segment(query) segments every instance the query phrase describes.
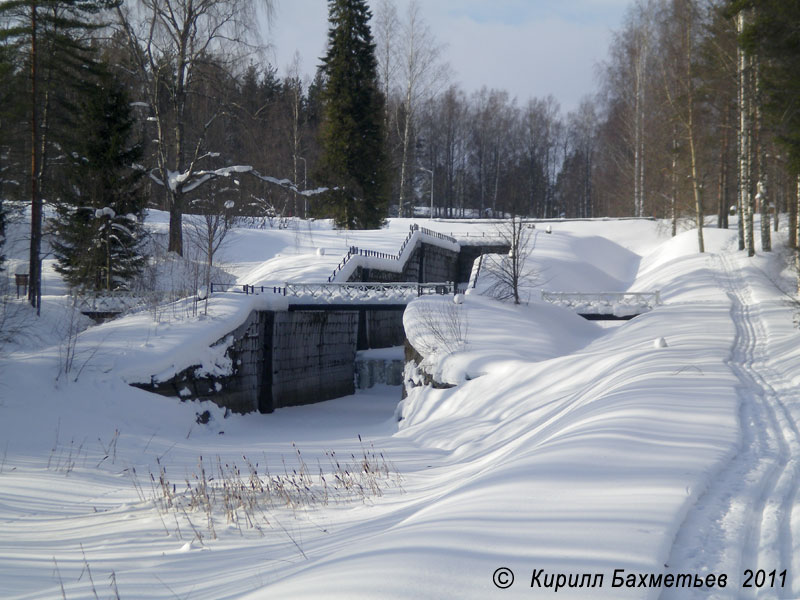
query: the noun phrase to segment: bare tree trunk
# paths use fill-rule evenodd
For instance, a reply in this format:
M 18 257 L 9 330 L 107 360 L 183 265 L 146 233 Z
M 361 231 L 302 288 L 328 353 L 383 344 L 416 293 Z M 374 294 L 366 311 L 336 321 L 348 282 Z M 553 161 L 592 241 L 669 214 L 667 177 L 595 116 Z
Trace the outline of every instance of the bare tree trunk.
M 495 177 L 493 195 L 492 202 L 492 206 L 493 216 L 496 216 L 497 206 L 497 202 L 499 190 L 500 170 L 500 156 L 499 149 L 497 149 L 495 155 Z
M 399 21 L 395 4 L 392 0 L 381 0 L 378 4 L 375 14 L 375 35 L 377 43 L 376 56 L 378 60 L 385 102 L 384 109 L 384 132 L 388 139 L 390 128 L 390 103 L 391 87 L 394 79 L 395 63 L 394 55 L 395 49 L 395 34 L 399 27 Z
M 105 230 L 106 262 L 106 276 L 105 287 L 107 291 L 111 291 L 113 286 L 112 271 L 111 233 L 111 219 L 107 214 L 105 217 Z
M 687 131 L 689 140 L 692 183 L 695 202 L 695 212 L 698 237 L 698 249 L 699 253 L 704 253 L 703 220 L 704 216 L 703 197 L 703 187 L 699 177 L 697 162 L 697 156 L 695 140 L 696 134 L 695 126 L 694 101 L 694 85 L 691 80 L 692 76 L 692 48 L 691 27 L 687 25 L 687 51 L 686 55 L 687 67 L 687 106 L 688 110 L 687 121 Z
M 747 58 L 741 47 L 738 51 L 739 77 L 739 120 L 740 124 L 739 157 L 740 203 L 741 210 L 740 216 L 743 238 L 740 242 L 740 247 L 747 250 L 748 256 L 753 256 L 755 253 L 753 235 L 753 204 L 751 174 L 751 126 L 750 115 L 751 105 L 749 85 L 750 81 L 750 71 Z M 744 28 L 745 17 L 744 11 L 740 11 L 737 17 L 737 31 L 741 34 Z
M 639 158 L 639 168 L 638 175 L 639 181 L 638 185 L 639 195 L 639 217 L 645 217 L 645 113 L 646 103 L 644 77 L 644 73 L 646 69 L 646 65 L 648 50 L 648 42 L 646 38 L 643 43 L 641 62 L 640 69 L 642 73 L 640 84 L 641 103 L 639 109 L 639 141 L 640 147 L 638 152 Z
M 798 249 L 798 205 L 800 198 L 800 175 L 797 176 L 796 183 L 796 192 L 787 198 L 789 215 L 788 220 L 788 238 L 789 248 Z
M 795 267 L 797 275 L 797 291 L 800 296 L 800 222 L 797 221 L 800 219 L 800 173 L 797 177 L 795 198 L 793 202 L 794 210 L 794 216 L 793 221 L 794 225 L 792 235 L 794 241 L 795 255 Z
M 757 55 L 754 59 L 754 67 L 753 78 L 755 86 L 755 121 L 758 175 L 757 180 L 757 199 L 759 204 L 761 219 L 761 243 L 762 251 L 771 251 L 771 237 L 769 213 L 768 188 L 768 177 L 766 161 L 766 147 L 763 128 L 762 94 L 760 82 L 760 60 Z
M 399 218 L 405 216 L 405 205 L 407 202 L 405 191 L 407 186 L 407 175 L 411 130 L 411 107 L 410 107 L 411 93 L 410 86 L 406 95 L 406 110 L 404 116 L 404 123 L 403 130 L 401 134 L 402 151 L 401 158 L 399 188 L 398 214 Z
M 634 128 L 634 192 L 635 216 L 640 217 L 644 216 L 644 164 L 645 160 L 644 153 L 645 149 L 644 136 L 645 108 L 645 70 L 648 51 L 647 32 L 640 32 L 639 54 L 636 59 L 635 74 Z
M 586 151 L 585 162 L 584 196 L 584 202 L 583 217 L 588 218 L 593 217 L 592 202 L 592 149 L 588 147 Z
M 773 230 L 776 234 L 779 230 L 779 216 L 782 211 L 786 210 L 786 204 L 785 200 L 786 196 L 786 186 L 784 174 L 777 170 L 777 163 L 772 163 L 776 166 L 773 170 L 774 178 L 775 197 L 772 224 L 773 222 Z
M 41 305 L 41 259 L 40 255 L 42 231 L 42 204 L 38 186 L 38 177 L 39 169 L 37 153 L 38 141 L 37 82 L 38 75 L 37 70 L 37 2 L 32 2 L 31 7 L 31 44 L 30 49 L 31 71 L 31 108 L 32 112 L 31 125 L 31 236 L 29 252 L 29 277 L 28 300 L 40 315 Z
M 674 238 L 677 234 L 677 223 L 678 219 L 677 206 L 677 197 L 678 191 L 677 184 L 678 180 L 677 167 L 678 150 L 677 125 L 673 124 L 672 145 L 671 178 L 671 196 L 670 200 L 671 222 L 671 234 Z
M 720 154 L 720 163 L 718 189 L 718 228 L 723 229 L 728 229 L 728 208 L 727 204 L 729 179 L 728 170 L 728 159 L 730 127 L 730 108 L 726 106 L 724 113 L 722 127 L 722 140 Z

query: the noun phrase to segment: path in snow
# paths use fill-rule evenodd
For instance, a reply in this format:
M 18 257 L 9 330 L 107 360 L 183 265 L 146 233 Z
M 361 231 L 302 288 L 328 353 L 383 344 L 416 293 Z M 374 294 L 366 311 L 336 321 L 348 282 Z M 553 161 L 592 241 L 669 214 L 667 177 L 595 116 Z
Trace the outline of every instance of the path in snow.
M 736 331 L 728 364 L 739 379 L 738 398 L 740 405 L 741 447 L 734 459 L 710 482 L 708 490 L 689 511 L 675 541 L 668 564 L 670 573 L 727 573 L 729 583 L 725 589 L 706 590 L 666 590 L 661 598 L 797 598 L 800 593 L 800 507 L 795 507 L 798 496 L 798 470 L 800 466 L 800 431 L 787 406 L 787 394 L 776 391 L 789 388 L 783 377 L 770 367 L 767 332 L 758 304 L 754 302 L 750 285 L 743 277 L 737 277 L 728 257 L 721 254 L 713 257 L 718 263 L 719 282 L 731 301 L 731 315 Z M 746 570 L 763 570 L 767 576 L 763 586 L 743 588 Z M 780 588 L 780 573 L 785 569 L 786 586 Z M 776 585 L 771 587 L 774 572 Z

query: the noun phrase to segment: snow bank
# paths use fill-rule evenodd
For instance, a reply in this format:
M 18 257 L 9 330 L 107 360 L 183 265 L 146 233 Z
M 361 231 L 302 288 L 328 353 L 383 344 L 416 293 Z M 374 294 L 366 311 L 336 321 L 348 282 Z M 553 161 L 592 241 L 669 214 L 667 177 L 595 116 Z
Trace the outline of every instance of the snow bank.
M 547 304 L 538 303 L 527 306 L 500 302 L 480 295 L 467 295 L 461 304 L 455 304 L 452 297 L 423 297 L 411 302 L 403 315 L 404 328 L 409 341 L 426 360 L 425 364 L 436 380 L 445 383 L 456 384 L 478 377 L 511 360 L 539 361 L 573 352 L 602 334 L 602 330 L 571 311 Z
M 547 573 L 603 573 L 605 586 L 591 590 L 591 598 L 656 598 L 661 590 L 611 589 L 610 580 L 614 568 L 639 573 L 663 573 L 677 531 L 689 507 L 701 496 L 712 476 L 735 454 L 738 438 L 738 380 L 727 366 L 734 330 L 727 295 L 719 292 L 714 257 L 685 253 L 662 264 L 673 267 L 658 280 L 673 290 L 673 302 L 614 329 L 599 330 L 558 308 L 493 306 L 491 300 L 470 295 L 460 307 L 469 326 L 462 344 L 442 349 L 424 332 L 433 314 L 447 324 L 453 317 L 432 308 L 444 299 L 422 299 L 410 305 L 406 320 L 412 345 L 429 351 L 430 366 L 439 376 L 459 384 L 451 389 L 414 388 L 401 407 L 400 431 L 394 438 L 437 453 L 405 488 L 420 503 L 394 518 L 375 518 L 380 534 L 359 538 L 351 548 L 339 548 L 313 564 L 290 567 L 276 583 L 247 598 L 263 597 L 264 593 L 296 598 L 438 598 L 442 597 L 483 598 L 497 593 L 490 576 L 501 565 L 517 573 L 517 587 L 528 588 L 533 570 L 542 569 Z M 558 596 L 586 599 L 586 589 L 561 589 Z M 669 345 L 654 349 L 653 339 L 663 337 Z
M 531 243 L 533 248 L 527 265 L 535 269 L 538 287 L 549 290 L 594 292 L 626 290 L 635 277 L 640 259 L 638 255 L 607 239 L 595 237 L 584 238 L 557 230 L 550 234 L 537 231 Z
M 68 598 L 94 597 L 85 570 L 89 563 L 99 595 L 113 596 L 107 585 L 113 573 L 121 598 L 330 598 L 465 598 L 542 595 L 529 587 L 532 571 L 604 574 L 604 587 L 591 588 L 591 598 L 656 598 L 661 591 L 610 587 L 614 568 L 639 573 L 665 573 L 678 527 L 721 467 L 738 450 L 739 381 L 728 366 L 735 334 L 730 299 L 719 284 L 725 276 L 737 286 L 749 282 L 771 354 L 756 358 L 784 375 L 785 390 L 797 385 L 798 335 L 792 324 L 792 309 L 771 281 L 773 258 L 733 258 L 729 269 L 714 254 L 697 255 L 693 231 L 668 241 L 657 222 L 553 223 L 553 234 L 538 234 L 536 263 L 554 274 L 552 290 L 662 289 L 665 305 L 612 329 L 601 329 L 560 308 L 537 304 L 519 308 L 471 294 L 458 306 L 449 297 L 414 300 L 407 313 L 410 341 L 428 357 L 433 372 L 458 386 L 443 391 L 419 386 L 396 411 L 396 390 L 380 390 L 311 406 L 277 410 L 273 415 L 229 416 L 210 403 L 180 403 L 130 388 L 124 380 L 220 359 L 207 348 L 238 325 L 253 308 L 271 306 L 267 296 L 213 295 L 208 316 L 154 320 L 150 314 L 132 315 L 78 335 L 74 371 L 56 380 L 69 344 L 48 332 L 60 319 L 37 319 L 29 336 L 0 361 L 0 580 L 7 598 L 61 598 L 61 583 Z M 278 470 L 293 468 L 295 441 L 310 465 L 333 449 L 341 456 L 359 453 L 358 434 L 386 454 L 403 476 L 403 488 L 360 502 L 274 509 L 258 531 L 239 528 L 218 516 L 215 538 L 207 532 L 203 510 L 189 515 L 203 535 L 202 544 L 186 522 L 159 516 L 149 490 L 143 499 L 134 485 L 133 468 L 144 486 L 162 466 L 177 485 L 197 471 L 198 457 L 241 464 L 243 453 Z M 299 278 L 351 244 L 392 253 L 409 223 L 391 224 L 387 230 L 354 235 L 315 228 L 234 234 L 226 256 L 237 276 L 251 272 L 274 251 L 296 262 L 277 261 L 262 273 L 266 281 L 282 268 L 276 281 Z M 433 308 L 447 303 L 462 313 L 462 335 L 449 347 L 424 332 L 426 313 L 443 329 L 453 318 Z M 512 590 L 496 591 L 491 576 L 502 565 L 518 575 Z M 727 249 L 732 233 L 706 231 L 709 249 Z M 587 589 L 561 589 L 558 597 L 586 599 Z M 209 424 L 196 423 L 196 414 L 209 410 Z M 446 234 L 451 223 L 433 223 Z M 466 231 L 478 225 L 452 224 Z M 663 337 L 667 347 L 653 347 Z

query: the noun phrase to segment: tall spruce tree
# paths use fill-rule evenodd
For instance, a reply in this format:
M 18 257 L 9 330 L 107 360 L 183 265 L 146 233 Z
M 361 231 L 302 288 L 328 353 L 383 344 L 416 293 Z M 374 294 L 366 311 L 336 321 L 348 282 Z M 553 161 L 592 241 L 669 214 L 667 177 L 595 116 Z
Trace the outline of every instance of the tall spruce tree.
M 778 139 L 787 149 L 791 169 L 796 174 L 800 174 L 800 69 L 800 2 L 784 0 L 732 0 L 729 5 L 729 12 L 751 9 L 751 15 L 743 31 L 741 43 L 748 53 L 760 55 L 761 61 L 759 74 L 764 96 L 764 107 L 777 129 Z
M 365 0 L 329 0 L 329 18 L 328 51 L 323 60 L 322 70 L 325 80 L 325 87 L 322 95 L 323 107 L 321 178 L 334 188 L 323 201 L 338 227 L 349 229 L 377 229 L 383 224 L 388 200 L 387 191 L 387 171 L 384 146 L 383 123 L 384 99 L 380 91 L 375 54 L 375 46 L 369 24 L 371 13 Z
M 0 197 L 0 273 L 3 273 L 5 270 L 5 256 L 3 252 L 6 237 L 5 228 L 6 227 L 5 210 L 4 204 L 2 195 Z
M 83 80 L 92 62 L 88 45 L 81 34 L 100 26 L 95 17 L 104 10 L 118 5 L 123 0 L 8 0 L 0 4 L 0 41 L 26 58 L 29 75 L 28 110 L 30 169 L 28 174 L 31 205 L 31 221 L 28 300 L 39 312 L 41 305 L 41 252 L 43 212 L 42 192 L 47 162 L 52 96 L 62 90 L 65 83 Z
M 3 84 L 0 88 L 0 274 L 4 269 L 5 257 L 3 251 L 5 240 L 6 206 L 5 201 L 9 198 L 9 194 L 17 190 L 19 186 L 15 184 L 20 174 L 13 168 L 20 166 L 15 163 L 19 153 L 14 151 L 19 147 L 20 132 L 19 121 L 19 114 L 22 110 L 21 103 L 18 99 L 20 78 L 18 66 L 13 63 L 14 55 L 7 46 L 0 45 L 0 80 Z
M 142 171 L 133 167 L 141 155 L 141 146 L 130 141 L 134 121 L 128 96 L 121 84 L 110 75 L 105 75 L 86 95 L 80 106 L 79 115 L 82 126 L 68 154 L 63 192 L 56 206 L 57 218 L 52 222 L 55 239 L 52 244 L 58 261 L 56 269 L 72 287 L 87 290 L 111 290 L 125 286 L 142 269 L 145 260 L 140 249 L 143 238 L 141 216 L 145 202 L 142 186 Z

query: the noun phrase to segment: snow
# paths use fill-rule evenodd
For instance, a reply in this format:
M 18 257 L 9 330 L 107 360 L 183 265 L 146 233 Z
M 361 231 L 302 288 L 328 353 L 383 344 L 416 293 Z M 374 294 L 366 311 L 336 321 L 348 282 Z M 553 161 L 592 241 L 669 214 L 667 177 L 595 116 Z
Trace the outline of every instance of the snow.
M 648 220 L 550 222 L 552 234 L 537 233 L 530 261 L 540 276 L 524 305 L 502 303 L 479 294 L 414 299 L 403 317 L 410 341 L 424 357 L 424 369 L 450 388 L 414 387 L 402 402 L 398 388 L 379 386 L 346 398 L 259 415 L 232 415 L 214 405 L 153 396 L 126 383 L 164 378 L 193 364 L 218 375 L 231 372 L 224 355 L 230 332 L 255 308 L 284 308 L 286 300 L 277 295 L 211 294 L 206 315 L 184 303 L 144 310 L 95 327 L 75 312 L 49 258 L 45 263 L 45 294 L 41 318 L 12 297 L 3 331 L 18 329 L 14 341 L 0 348 L 0 588 L 5 599 L 120 597 L 124 598 L 264 599 L 549 597 L 555 590 L 530 586 L 533 573 L 603 574 L 602 587 L 559 589 L 557 598 L 720 598 L 800 596 L 800 520 L 797 515 L 800 400 L 800 337 L 793 323 L 792 278 L 781 251 L 749 259 L 737 251 L 735 231 L 705 230 L 707 254 L 696 253 L 696 231 L 670 238 L 667 224 Z M 220 252 L 220 266 L 238 283 L 273 285 L 289 281 L 324 281 L 351 245 L 395 255 L 414 221 L 399 218 L 378 232 L 337 232 L 326 222 L 291 222 L 289 229 L 233 229 Z M 286 484 L 307 464 L 314 496 L 290 506 L 275 499 L 232 520 L 220 501 L 211 512 L 188 504 L 187 480 L 197 492 L 202 467 L 219 485 L 232 464 L 245 475 L 254 466 Z M 557 291 L 661 291 L 662 306 L 608 329 L 539 299 L 541 288 Z M 389 475 L 375 480 L 378 492 L 362 494 L 341 489 L 323 500 L 319 468 L 329 475 L 332 452 L 342 461 L 385 460 Z M 727 574 L 730 583 L 722 590 L 611 587 L 615 568 L 639 575 L 670 573 Z M 425 226 L 460 239 L 495 235 L 496 222 L 425 221 Z M 742 590 L 745 569 L 788 570 L 785 589 Z M 25 224 L 22 218 L 9 225 L 9 274 L 25 266 Z M 510 590 L 496 590 L 491 577 L 500 566 L 513 570 L 517 578 Z M 152 211 L 146 226 L 157 235 L 166 229 L 166 215 Z M 398 348 L 363 354 L 369 358 L 399 356 Z M 784 230 L 774 247 L 785 248 Z M 170 493 L 176 508 L 163 507 Z

